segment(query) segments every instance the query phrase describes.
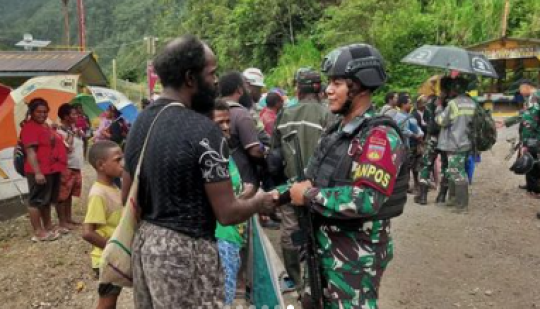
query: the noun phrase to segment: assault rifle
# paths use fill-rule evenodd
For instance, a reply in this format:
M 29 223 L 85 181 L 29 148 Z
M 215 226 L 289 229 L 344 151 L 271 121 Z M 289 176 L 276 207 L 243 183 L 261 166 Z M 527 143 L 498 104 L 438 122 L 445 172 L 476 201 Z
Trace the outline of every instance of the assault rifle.
M 319 263 L 317 253 L 317 243 L 315 237 L 315 232 L 311 213 L 309 207 L 295 207 L 295 212 L 297 216 L 300 230 L 296 232 L 291 236 L 294 246 L 301 246 L 305 248 L 305 258 L 307 263 L 307 267 L 310 292 L 310 298 L 302 297 L 302 307 L 306 309 L 308 308 L 319 309 L 323 309 L 323 299 L 322 284 Z M 299 140 L 297 135 L 297 131 L 293 131 L 283 137 L 283 139 L 292 152 L 294 159 L 297 181 L 302 181 L 306 180 L 302 158 Z

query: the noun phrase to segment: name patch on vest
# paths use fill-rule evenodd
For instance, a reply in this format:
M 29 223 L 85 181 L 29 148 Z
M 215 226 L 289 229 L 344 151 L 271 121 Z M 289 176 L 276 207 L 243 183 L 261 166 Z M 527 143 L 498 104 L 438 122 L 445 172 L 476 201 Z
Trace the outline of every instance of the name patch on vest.
M 392 194 L 396 178 L 397 170 L 392 160 L 392 152 L 389 140 L 385 131 L 375 127 L 367 138 L 363 148 L 364 150 L 360 156 L 356 161 L 357 165 L 356 169 L 353 174 L 355 186 L 368 186 L 388 196 Z

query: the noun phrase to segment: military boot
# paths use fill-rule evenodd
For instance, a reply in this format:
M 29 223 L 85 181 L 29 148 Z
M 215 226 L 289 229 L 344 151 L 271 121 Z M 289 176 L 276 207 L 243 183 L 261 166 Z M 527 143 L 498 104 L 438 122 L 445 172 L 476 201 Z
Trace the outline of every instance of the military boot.
M 456 192 L 456 186 L 454 182 L 452 181 L 448 181 L 448 199 L 446 203 L 446 206 L 449 207 L 455 206 Z
M 285 269 L 291 280 L 294 281 L 295 287 L 297 290 L 302 286 L 301 271 L 298 251 L 295 249 L 288 249 L 282 248 Z
M 427 203 L 427 196 L 429 188 L 429 186 L 427 183 L 421 182 L 419 185 L 419 190 L 418 195 L 414 197 L 415 204 L 416 203 L 422 205 L 426 205 Z
M 468 183 L 460 183 L 455 185 L 455 203 L 456 209 L 453 210 L 454 212 L 459 213 L 466 213 L 468 209 L 469 197 Z
M 446 197 L 448 190 L 448 182 L 447 178 L 443 178 L 441 181 L 439 191 L 436 199 L 436 203 L 439 204 L 444 204 L 446 201 Z

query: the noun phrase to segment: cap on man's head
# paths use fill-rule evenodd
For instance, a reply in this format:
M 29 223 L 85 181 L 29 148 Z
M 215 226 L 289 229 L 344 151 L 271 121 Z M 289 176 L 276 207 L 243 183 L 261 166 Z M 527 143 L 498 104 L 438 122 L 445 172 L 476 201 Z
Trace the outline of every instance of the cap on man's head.
M 263 87 L 265 86 L 264 81 L 264 76 L 260 70 L 256 68 L 248 68 L 243 72 L 243 76 L 245 77 L 249 85 Z

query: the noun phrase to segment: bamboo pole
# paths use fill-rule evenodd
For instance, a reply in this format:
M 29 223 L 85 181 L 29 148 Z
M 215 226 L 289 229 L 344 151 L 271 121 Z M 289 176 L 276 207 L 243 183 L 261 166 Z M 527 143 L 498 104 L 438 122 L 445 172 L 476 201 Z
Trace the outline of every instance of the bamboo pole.
M 116 90 L 117 88 L 117 76 L 116 59 L 113 59 L 112 62 L 112 79 L 111 83 L 112 89 Z
M 506 0 L 505 5 L 505 7 L 502 20 L 501 31 L 501 36 L 506 38 L 507 30 L 508 19 L 510 7 L 510 0 Z

